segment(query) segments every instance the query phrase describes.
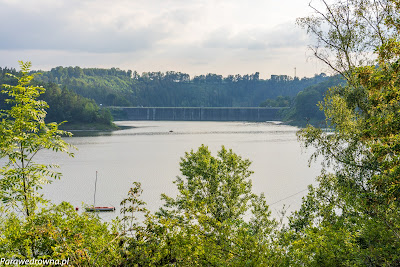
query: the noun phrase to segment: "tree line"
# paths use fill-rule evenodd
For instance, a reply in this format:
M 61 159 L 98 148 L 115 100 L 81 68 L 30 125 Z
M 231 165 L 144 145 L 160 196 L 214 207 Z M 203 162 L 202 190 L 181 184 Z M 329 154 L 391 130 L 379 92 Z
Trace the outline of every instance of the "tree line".
M 248 103 L 263 107 L 290 107 L 290 109 L 281 113 L 281 119 L 291 123 L 303 125 L 307 123 L 321 123 L 325 118 L 324 114 L 317 106 L 324 98 L 328 88 L 344 82 L 338 75 L 329 77 L 324 74 L 317 75 L 313 78 L 293 79 L 285 75 L 274 75 L 268 80 L 260 80 L 258 73 L 250 75 L 229 75 L 224 78 L 220 75 L 212 74 L 195 76 L 192 80 L 188 74 L 172 71 L 164 73 L 158 72 L 144 73 L 140 75 L 136 72 L 121 70 L 117 68 L 105 69 L 70 67 L 56 67 L 50 71 L 35 76 L 35 81 L 45 86 L 47 91 L 40 97 L 50 104 L 46 120 L 61 121 L 67 121 L 71 123 L 98 123 L 111 126 L 112 116 L 107 109 L 99 106 L 133 106 L 127 99 L 135 98 L 129 88 L 135 84 L 137 88 L 145 87 L 141 97 L 149 100 L 136 102 L 140 106 L 165 106 L 175 106 L 176 101 L 172 101 L 167 95 L 175 95 L 173 99 L 183 99 L 177 106 L 253 106 Z M 17 74 L 16 69 L 0 68 L 0 83 L 16 83 L 5 74 L 7 73 Z M 62 84 L 56 84 L 59 80 Z M 79 78 L 82 82 L 75 80 Z M 96 98 L 98 102 L 91 99 Z
M 259 73 L 240 75 L 241 74 L 224 76 L 215 74 L 200 75 L 192 78 L 188 74 L 174 71 L 160 72 L 145 72 L 140 75 L 135 71 L 125 71 L 117 68 L 105 69 L 70 67 L 56 67 L 49 71 L 45 71 L 40 75 L 36 76 L 37 80 L 59 84 L 83 96 L 94 100 L 99 104 L 107 106 L 121 106 L 188 107 L 244 107 L 259 106 L 265 99 L 274 99 L 279 96 L 294 97 L 305 88 L 328 79 L 326 75 L 322 73 L 311 78 L 295 78 L 285 75 L 272 75 L 270 79 L 263 80 L 259 78 Z

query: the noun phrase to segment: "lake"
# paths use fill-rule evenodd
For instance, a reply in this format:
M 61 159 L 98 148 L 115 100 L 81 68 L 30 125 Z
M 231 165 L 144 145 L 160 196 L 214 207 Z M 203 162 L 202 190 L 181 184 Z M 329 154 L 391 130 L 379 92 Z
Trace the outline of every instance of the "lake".
M 74 136 L 65 140 L 77 147 L 74 158 L 58 153 L 42 151 L 38 158 L 42 162 L 59 164 L 63 177 L 49 185 L 45 185 L 43 190 L 44 196 L 56 203 L 67 201 L 80 208 L 84 202 L 92 206 L 96 171 L 98 171 L 96 206 L 119 206 L 120 201 L 126 196 L 129 189 L 134 181 L 141 182 L 144 191 L 142 197 L 151 211 L 156 211 L 162 204 L 159 194 L 164 193 L 171 196 L 176 195 L 177 191 L 173 182 L 180 173 L 179 168 L 180 159 L 186 151 L 195 150 L 202 144 L 207 145 L 215 155 L 222 145 L 240 155 L 252 161 L 251 169 L 254 173 L 251 178 L 253 183 L 253 191 L 258 194 L 264 192 L 268 203 L 271 207 L 273 216 L 277 217 L 283 205 L 289 206 L 288 211 L 292 211 L 300 207 L 302 197 L 307 194 L 305 190 L 309 184 L 315 184 L 315 177 L 320 173 L 320 167 L 316 162 L 308 168 L 309 151 L 304 151 L 297 140 L 296 134 L 298 128 L 273 122 L 256 123 L 240 122 L 129 121 L 120 121 L 117 125 L 135 127 L 112 132 L 79 132 Z M 101 216 L 107 220 L 118 215 L 119 211 Z

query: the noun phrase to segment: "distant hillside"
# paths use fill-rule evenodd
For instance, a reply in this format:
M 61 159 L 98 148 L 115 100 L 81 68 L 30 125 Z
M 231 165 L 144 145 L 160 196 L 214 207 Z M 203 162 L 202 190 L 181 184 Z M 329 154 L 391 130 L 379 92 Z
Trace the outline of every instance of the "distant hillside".
M 323 112 L 317 106 L 318 102 L 322 101 L 328 88 L 345 82 L 337 76 L 328 78 L 325 74 L 316 75 L 312 78 L 294 79 L 284 75 L 274 75 L 269 79 L 260 79 L 258 73 L 247 75 L 230 75 L 226 77 L 214 74 L 201 75 L 191 78 L 188 74 L 176 72 L 155 72 L 138 74 L 137 72 L 125 71 L 116 68 L 106 69 L 97 69 L 74 67 L 58 67 L 35 76 L 35 80 L 47 89 L 42 97 L 49 105 L 47 120 L 60 122 L 65 120 L 73 124 L 89 124 L 112 125 L 112 116 L 108 110 L 99 106 L 115 106 L 193 107 L 249 107 L 253 106 L 290 107 L 282 116 L 283 120 L 299 125 L 323 122 L 325 118 Z M 12 85 L 15 81 L 4 74 L 6 73 L 18 74 L 14 69 L 0 68 L 0 84 L 7 83 Z M 5 108 L 5 105 L 0 95 L 0 108 Z
M 45 82 L 38 80 L 35 84 L 41 85 L 46 89 L 45 93 L 40 96 L 40 99 L 46 101 L 48 105 L 46 120 L 48 122 L 55 122 L 69 121 L 63 128 L 71 129 L 75 128 L 92 129 L 110 129 L 115 128 L 112 122 L 112 117 L 109 110 L 101 108 L 92 100 L 79 95 L 65 87 L 61 88 L 57 84 L 49 82 Z M 4 68 L 0 68 L 0 85 L 5 84 L 16 85 L 17 80 L 5 74 L 9 73 L 17 76 L 20 74 L 14 69 Z M 10 107 L 4 102 L 5 94 L 0 94 L 0 109 L 7 109 Z
M 329 88 L 346 83 L 340 76 L 333 76 L 326 80 L 317 84 L 307 87 L 303 91 L 299 92 L 292 102 L 290 109 L 285 111 L 284 120 L 290 122 L 294 124 L 303 126 L 309 123 L 318 126 L 321 124 L 324 124 L 325 116 L 323 112 L 318 108 L 318 103 L 324 100 L 325 95 Z
M 133 106 L 176 107 L 256 107 L 267 99 L 274 99 L 280 96 L 295 97 L 299 92 L 312 85 L 325 81 L 329 78 L 324 73 L 311 78 L 294 78 L 284 75 L 272 75 L 271 79 L 261 80 L 258 72 L 250 75 L 229 75 L 225 77 L 215 74 L 200 75 L 192 78 L 187 74 L 171 71 L 165 73 L 159 72 L 145 72 L 140 75 L 135 71 L 124 71 L 116 68 L 106 69 L 71 67 L 57 67 L 49 71 L 44 71 L 42 75 L 36 77 L 38 81 L 55 83 L 67 88 L 85 97 L 93 99 L 104 106 Z

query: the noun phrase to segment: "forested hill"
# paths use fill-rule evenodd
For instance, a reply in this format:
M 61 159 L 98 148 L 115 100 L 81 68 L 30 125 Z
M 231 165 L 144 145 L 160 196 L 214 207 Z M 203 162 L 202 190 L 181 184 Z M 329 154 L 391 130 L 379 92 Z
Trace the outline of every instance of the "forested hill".
M 57 84 L 50 82 L 36 81 L 35 85 L 43 86 L 46 90 L 40 97 L 40 99 L 46 101 L 48 105 L 46 120 L 48 122 L 57 122 L 68 121 L 64 128 L 72 129 L 76 128 L 93 129 L 111 129 L 115 128 L 112 122 L 112 117 L 109 110 L 100 107 L 92 100 L 79 95 L 64 86 L 62 88 Z M 17 85 L 17 79 L 16 79 L 6 74 L 11 74 L 17 76 L 21 74 L 14 69 L 10 68 L 0 68 L 0 88 L 2 84 Z M 9 105 L 5 103 L 6 94 L 0 94 L 0 109 L 10 109 Z
M 35 78 L 45 83 L 50 82 L 64 86 L 82 96 L 93 99 L 99 104 L 106 106 L 130 106 L 199 107 L 241 107 L 258 106 L 267 99 L 274 99 L 280 96 L 294 97 L 301 91 L 310 86 L 324 81 L 329 78 L 324 74 L 316 75 L 312 78 L 295 78 L 285 75 L 272 75 L 270 79 L 259 79 L 259 72 L 249 75 L 229 75 L 225 77 L 215 74 L 200 75 L 192 78 L 185 73 L 171 71 L 165 72 L 145 72 L 140 75 L 135 71 L 126 71 L 116 68 L 106 69 L 71 67 L 57 67 L 49 71 L 41 71 L 42 75 Z
M 289 121 L 296 125 L 300 125 L 303 126 L 309 123 L 315 125 L 319 125 L 325 122 L 325 116 L 323 111 L 319 109 L 318 103 L 323 102 L 327 92 L 329 88 L 331 88 L 340 85 L 344 86 L 346 82 L 341 76 L 338 75 L 330 77 L 324 81 L 306 88 L 303 91 L 299 92 L 293 100 L 290 106 L 290 109 L 286 110 L 284 115 L 282 119 L 285 121 Z M 283 97 L 276 99 L 278 100 Z

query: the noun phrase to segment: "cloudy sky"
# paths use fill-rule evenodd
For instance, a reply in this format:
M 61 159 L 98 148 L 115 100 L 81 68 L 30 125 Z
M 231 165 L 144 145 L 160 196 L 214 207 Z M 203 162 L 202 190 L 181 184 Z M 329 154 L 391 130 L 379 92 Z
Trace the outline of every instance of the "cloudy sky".
M 209 73 L 228 74 L 249 74 L 259 71 L 262 78 L 268 78 L 272 74 L 284 74 L 293 76 L 295 66 L 297 70 L 297 76 L 311 76 L 324 70 L 323 65 L 311 59 L 307 46 L 311 41 L 302 29 L 295 25 L 295 18 L 310 15 L 309 0 L 123 0 L 0 0 L 0 66 L 17 67 L 17 60 L 32 61 L 34 68 L 47 70 L 57 66 L 73 66 L 106 68 L 113 67 L 136 70 L 140 73 L 144 71 L 161 71 L 174 70 L 196 75 Z

